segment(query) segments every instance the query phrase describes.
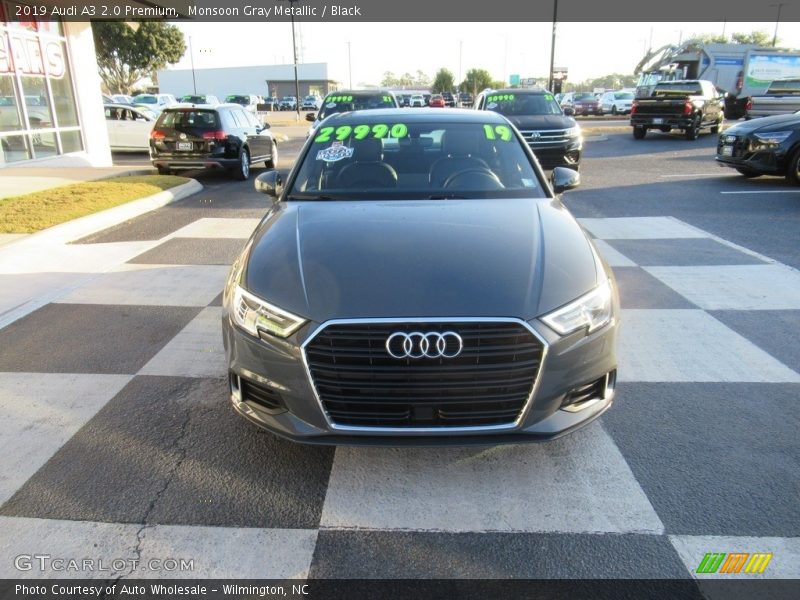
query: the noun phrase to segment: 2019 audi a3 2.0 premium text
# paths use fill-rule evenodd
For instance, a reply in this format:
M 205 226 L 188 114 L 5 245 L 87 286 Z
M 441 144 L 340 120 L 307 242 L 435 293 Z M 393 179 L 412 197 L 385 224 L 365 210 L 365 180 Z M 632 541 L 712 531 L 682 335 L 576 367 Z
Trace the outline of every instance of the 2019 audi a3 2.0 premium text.
M 550 186 L 527 143 L 503 116 L 491 111 L 388 109 L 333 114 L 317 126 L 285 181 L 274 169 L 257 177 L 256 188 L 272 197 L 272 206 L 233 265 L 224 293 L 223 329 L 232 404 L 242 416 L 282 436 L 306 443 L 409 445 L 459 444 L 534 441 L 559 436 L 593 420 L 612 404 L 616 377 L 615 341 L 618 321 L 618 297 L 612 273 L 578 223 L 554 195 L 578 184 L 579 174 L 570 169 L 554 169 Z

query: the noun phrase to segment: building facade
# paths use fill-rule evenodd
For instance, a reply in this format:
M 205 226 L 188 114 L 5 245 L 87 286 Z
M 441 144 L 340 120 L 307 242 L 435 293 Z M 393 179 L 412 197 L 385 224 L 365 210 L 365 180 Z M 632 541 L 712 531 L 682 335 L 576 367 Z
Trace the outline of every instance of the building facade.
M 226 96 L 236 94 L 252 94 L 264 97 L 273 96 L 295 96 L 294 65 L 286 65 L 263 65 L 240 67 L 193 69 L 168 69 L 159 71 L 157 75 L 159 92 L 172 94 L 178 97 L 189 94 L 212 94 L 223 100 Z M 301 97 L 308 95 L 324 95 L 337 89 L 337 82 L 328 78 L 328 63 L 307 63 L 298 65 L 299 92 Z
M 91 27 L 89 23 L 46 21 L 20 16 L 19 3 L 3 0 L 0 4 L 0 168 L 7 166 L 109 166 L 111 161 Z

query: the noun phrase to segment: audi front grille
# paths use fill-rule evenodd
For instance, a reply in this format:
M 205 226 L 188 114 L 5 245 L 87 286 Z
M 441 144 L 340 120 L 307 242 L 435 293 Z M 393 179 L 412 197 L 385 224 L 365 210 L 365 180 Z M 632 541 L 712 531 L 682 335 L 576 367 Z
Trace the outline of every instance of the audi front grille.
M 503 320 L 445 321 L 383 322 L 332 322 L 315 333 L 304 345 L 304 355 L 314 389 L 331 425 L 340 429 L 386 429 L 497 428 L 514 427 L 526 408 L 532 396 L 545 351 L 545 344 L 522 322 Z M 437 333 L 454 332 L 464 344 L 458 355 L 414 358 L 392 356 L 387 349 L 387 340 L 397 332 L 432 334 L 428 354 L 437 354 L 435 340 Z M 409 354 L 419 355 L 419 335 L 414 337 Z M 443 355 L 452 355 L 459 345 L 448 343 Z M 402 352 L 402 344 L 396 344 L 395 354 Z

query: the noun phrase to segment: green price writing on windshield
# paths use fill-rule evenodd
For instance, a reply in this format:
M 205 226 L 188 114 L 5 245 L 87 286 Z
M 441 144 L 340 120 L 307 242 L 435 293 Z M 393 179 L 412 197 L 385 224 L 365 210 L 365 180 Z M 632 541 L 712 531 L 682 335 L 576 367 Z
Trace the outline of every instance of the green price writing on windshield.
M 496 95 L 492 95 L 487 97 L 487 102 L 498 102 L 511 101 L 515 98 L 514 94 L 500 94 Z
M 486 124 L 483 126 L 486 139 L 491 140 L 499 139 L 506 142 L 513 140 L 513 133 L 510 127 L 503 125 L 492 125 Z
M 354 99 L 352 95 L 339 95 L 337 96 L 331 96 L 327 98 L 327 102 L 339 103 L 340 102 L 350 102 Z
M 362 140 L 369 137 L 380 139 L 389 137 L 397 139 L 407 137 L 408 133 L 408 128 L 405 124 L 399 123 L 392 125 L 380 123 L 376 124 L 363 124 L 352 126 L 348 125 L 344 125 L 337 127 L 321 127 L 313 143 L 325 143 L 333 140 L 343 141 L 352 136 L 355 140 Z

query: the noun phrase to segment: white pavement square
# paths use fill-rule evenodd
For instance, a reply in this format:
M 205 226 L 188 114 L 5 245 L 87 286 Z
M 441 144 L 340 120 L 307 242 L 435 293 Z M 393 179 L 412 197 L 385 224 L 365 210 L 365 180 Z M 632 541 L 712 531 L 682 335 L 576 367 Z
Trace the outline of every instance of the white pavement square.
M 655 267 L 645 267 L 648 272 L 701 308 L 708 310 L 761 310 L 800 309 L 800 272 L 781 264 L 764 264 L 766 265 Z
M 704 311 L 700 310 L 644 309 L 623 309 L 618 343 L 619 381 L 654 382 L 800 382 L 800 375 Z
M 619 450 L 598 422 L 570 435 L 546 444 L 497 446 L 485 448 L 381 448 L 337 447 L 321 521 L 323 528 L 411 530 L 555 532 L 632 532 L 663 533 L 662 524 Z
M 260 221 L 258 218 L 201 218 L 183 227 L 172 234 L 168 237 L 201 238 L 227 238 L 248 239 Z
M 721 578 L 740 579 L 744 577 L 766 579 L 800 579 L 800 538 L 762 537 L 705 536 L 669 535 L 669 539 L 689 572 L 698 579 L 717 579 Z M 763 574 L 725 574 L 721 573 L 705 574 L 695 573 L 706 553 L 771 553 L 773 554 Z
M 0 422 L 4 423 L 0 431 L 0 505 L 9 499 L 65 442 L 130 381 L 132 376 L 118 375 L 24 373 L 0 373 Z
M 146 364 L 139 374 L 190 377 L 213 377 L 224 376 L 227 371 L 221 329 L 222 307 L 207 307 L 202 311 Z
M 169 265 L 125 264 L 110 272 L 100 274 L 90 282 L 59 299 L 59 303 L 166 306 L 208 306 L 222 290 L 230 267 L 222 265 Z
M 141 553 L 142 563 L 146 565 L 150 559 L 162 560 L 166 557 L 193 559 L 193 570 L 175 570 L 168 573 L 149 571 L 136 572 L 136 577 L 151 578 L 163 577 L 178 578 L 294 579 L 307 577 L 316 543 L 317 530 L 299 529 L 262 529 L 192 526 L 159 526 L 144 529 L 142 536 Z
M 621 218 L 578 218 L 579 222 L 596 237 L 602 239 L 659 239 L 682 238 L 699 238 L 710 237 L 706 233 L 672 217 L 623 217 Z
M 0 516 L 0 579 L 21 578 L 32 579 L 110 579 L 126 574 L 131 560 L 136 558 L 135 548 L 140 525 L 42 519 Z M 77 559 L 78 569 L 70 568 L 67 562 L 56 563 L 48 559 L 17 559 L 21 555 L 31 556 L 36 555 L 62 559 Z M 92 568 L 83 568 L 83 558 L 93 561 Z
M 638 265 L 636 263 L 604 241 L 599 239 L 595 239 L 594 243 L 600 253 L 606 260 L 611 267 L 633 267 Z

